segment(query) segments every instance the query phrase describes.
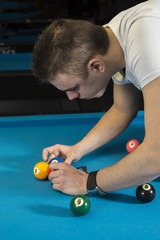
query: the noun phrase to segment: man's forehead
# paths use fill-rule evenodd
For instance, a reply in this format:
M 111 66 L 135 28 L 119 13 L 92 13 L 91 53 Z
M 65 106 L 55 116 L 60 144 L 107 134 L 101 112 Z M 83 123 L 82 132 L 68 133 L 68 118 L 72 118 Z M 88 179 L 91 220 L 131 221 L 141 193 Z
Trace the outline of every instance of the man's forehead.
M 63 91 L 68 91 L 76 86 L 78 82 L 79 78 L 78 78 L 71 76 L 70 76 L 66 74 L 58 74 L 55 78 L 50 80 L 50 83 L 60 90 Z

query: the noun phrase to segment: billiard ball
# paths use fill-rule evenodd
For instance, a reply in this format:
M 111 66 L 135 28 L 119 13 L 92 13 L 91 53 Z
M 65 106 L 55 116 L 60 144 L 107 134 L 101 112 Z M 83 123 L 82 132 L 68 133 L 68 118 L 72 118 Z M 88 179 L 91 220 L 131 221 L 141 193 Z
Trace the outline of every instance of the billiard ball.
M 52 162 L 64 162 L 63 159 L 62 159 L 58 157 L 54 157 L 56 158 L 52 158 L 49 162 L 50 165 Z
M 37 163 L 34 167 L 33 172 L 36 178 L 43 180 L 47 178 L 50 172 L 50 169 L 48 163 L 44 162 L 41 162 Z
M 145 203 L 152 201 L 155 197 L 155 193 L 156 193 L 154 188 L 151 184 L 147 183 L 145 184 L 144 184 L 140 186 L 137 187 L 136 192 L 137 199 L 142 202 Z
M 91 205 L 89 198 L 83 195 L 75 195 L 77 196 L 73 197 L 70 203 L 70 208 L 73 213 L 77 216 L 82 216 L 88 213 L 90 209 Z
M 135 150 L 140 144 L 141 143 L 137 140 L 135 139 L 131 139 L 133 140 L 128 141 L 126 145 L 126 148 L 129 153 Z

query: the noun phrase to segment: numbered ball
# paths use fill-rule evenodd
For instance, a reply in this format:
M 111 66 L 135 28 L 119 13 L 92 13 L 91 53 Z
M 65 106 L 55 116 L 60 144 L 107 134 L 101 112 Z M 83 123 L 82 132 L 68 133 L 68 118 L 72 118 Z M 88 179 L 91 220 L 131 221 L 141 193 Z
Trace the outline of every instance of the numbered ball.
M 129 141 L 128 142 L 126 146 L 126 148 L 129 153 L 135 150 L 140 144 L 140 142 L 138 140 L 134 139 L 133 139 Z
M 33 170 L 33 172 L 36 178 L 43 180 L 47 178 L 50 172 L 50 169 L 48 163 L 44 162 L 40 162 L 36 164 Z
M 54 157 L 56 158 L 52 158 L 49 162 L 50 165 L 52 162 L 64 162 L 63 159 L 62 159 L 58 157 Z
M 139 201 L 140 201 L 144 203 L 151 202 L 155 197 L 155 193 L 156 193 L 154 188 L 151 184 L 147 183 L 145 184 L 144 184 L 140 186 L 137 187 L 136 191 L 136 195 Z
M 78 196 L 73 197 L 70 204 L 70 208 L 73 213 L 77 216 L 82 216 L 88 213 L 90 209 L 91 205 L 89 198 L 85 196 L 81 195 L 76 195 Z

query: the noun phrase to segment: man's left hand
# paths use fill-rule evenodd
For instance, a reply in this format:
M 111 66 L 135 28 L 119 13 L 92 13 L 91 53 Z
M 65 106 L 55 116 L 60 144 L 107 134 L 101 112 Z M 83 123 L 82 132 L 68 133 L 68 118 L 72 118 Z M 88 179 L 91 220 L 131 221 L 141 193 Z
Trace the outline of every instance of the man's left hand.
M 75 168 L 72 166 L 66 163 L 51 163 L 50 165 L 50 169 L 53 171 L 49 174 L 48 178 L 53 184 L 53 188 L 62 192 L 69 195 L 79 195 L 77 194 L 85 195 L 87 194 L 86 190 L 86 186 L 88 175 L 88 174 Z

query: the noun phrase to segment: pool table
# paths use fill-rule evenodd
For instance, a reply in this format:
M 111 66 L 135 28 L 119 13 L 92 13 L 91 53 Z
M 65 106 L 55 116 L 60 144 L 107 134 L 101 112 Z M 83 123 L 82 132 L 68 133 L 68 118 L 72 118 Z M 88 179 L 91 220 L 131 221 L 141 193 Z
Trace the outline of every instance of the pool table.
M 32 12 L 23 13 L 19 12 L 0 13 L 0 18 L 1 22 L 8 21 L 6 22 L 10 21 L 20 19 L 26 20 L 28 18 L 32 18 L 37 16 L 43 13 L 40 11 L 30 11 Z
M 34 3 L 30 2 L 25 2 L 13 1 L 15 2 L 11 1 L 1 1 L 0 4 L 0 9 L 1 7 L 4 11 L 4 9 L 11 10 L 11 9 L 14 10 L 21 9 L 21 10 L 34 6 Z
M 0 54 L 0 72 L 7 71 L 5 72 L 12 71 L 30 71 L 31 69 L 32 54 L 30 53 L 18 53 L 14 54 Z
M 74 216 L 70 209 L 70 203 L 72 196 L 66 195 L 58 191 L 53 190 L 52 185 L 48 180 L 37 180 L 33 174 L 33 168 L 36 163 L 42 161 L 42 149 L 57 143 L 72 145 L 81 139 L 96 123 L 104 113 L 89 113 L 85 114 L 47 115 L 36 116 L 0 117 L 0 213 L 0 233 L 1 239 L 6 240 L 14 239 L 19 240 L 45 240 L 65 240 L 75 239 L 78 240 L 86 239 L 127 240 L 160 240 L 160 227 L 159 229 L 160 218 L 159 214 L 160 208 L 160 195 L 159 178 L 150 183 L 156 188 L 156 197 L 152 202 L 143 204 L 138 201 L 135 195 L 136 188 L 133 188 L 111 192 L 104 197 L 89 197 L 91 202 L 91 210 L 87 215 L 79 217 Z M 115 163 L 128 154 L 126 150 L 126 143 L 133 138 L 143 141 L 144 135 L 144 112 L 140 111 L 127 130 L 114 140 L 95 151 L 85 156 L 79 161 L 72 164 L 75 167 L 86 166 L 88 172 L 100 169 Z

